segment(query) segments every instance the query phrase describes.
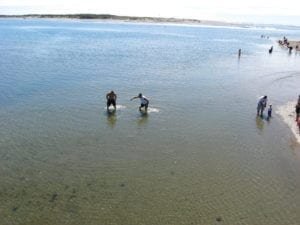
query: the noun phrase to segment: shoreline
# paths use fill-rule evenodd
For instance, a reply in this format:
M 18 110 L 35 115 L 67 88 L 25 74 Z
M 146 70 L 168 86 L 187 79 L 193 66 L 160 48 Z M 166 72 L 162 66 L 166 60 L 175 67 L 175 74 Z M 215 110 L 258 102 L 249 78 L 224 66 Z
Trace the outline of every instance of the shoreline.
M 33 18 L 56 19 L 72 19 L 89 20 L 118 21 L 131 22 L 135 22 L 158 23 L 174 23 L 193 24 L 200 25 L 198 24 L 209 25 L 213 25 L 220 26 L 218 25 L 239 26 L 246 26 L 252 24 L 244 24 L 227 22 L 217 21 L 205 20 L 191 19 L 181 18 L 177 18 L 169 17 L 171 18 L 157 17 L 147 17 L 125 16 L 121 16 L 106 14 L 26 14 L 22 15 L 0 15 L 0 18 L 21 18 L 26 19 Z
M 0 19 L 47 19 L 59 19 L 71 20 L 92 21 L 113 22 L 136 23 L 160 24 L 171 25 L 176 25 L 199 26 L 225 27 L 240 28 L 259 28 L 264 29 L 276 26 L 280 28 L 288 27 L 291 28 L 300 29 L 300 26 L 295 25 L 271 24 L 263 24 L 247 22 L 238 22 L 207 20 L 186 18 L 164 17 L 155 17 L 123 16 L 108 14 L 97 14 L 79 13 L 77 14 L 30 14 L 10 15 L 0 14 Z M 298 40 L 294 42 L 299 42 Z
M 234 27 L 249 28 L 255 26 L 263 26 L 267 27 L 271 25 L 268 24 L 259 24 L 247 23 L 229 22 L 223 21 L 203 20 L 197 19 L 179 18 L 169 17 L 171 18 L 163 17 L 148 17 L 126 16 L 122 16 L 107 14 L 34 14 L 12 15 L 0 15 L 0 19 L 10 18 L 25 19 L 63 19 L 88 20 L 111 21 L 127 22 L 140 23 L 166 24 L 186 25 L 190 25 L 219 26 Z
M 285 105 L 279 106 L 277 110 L 276 111 L 277 114 L 280 115 L 283 120 L 284 123 L 290 128 L 296 139 L 299 144 L 300 144 L 300 132 L 299 127 L 298 127 L 296 122 L 295 121 L 296 114 L 295 109 L 296 101 L 289 101 L 291 102 L 287 102 Z

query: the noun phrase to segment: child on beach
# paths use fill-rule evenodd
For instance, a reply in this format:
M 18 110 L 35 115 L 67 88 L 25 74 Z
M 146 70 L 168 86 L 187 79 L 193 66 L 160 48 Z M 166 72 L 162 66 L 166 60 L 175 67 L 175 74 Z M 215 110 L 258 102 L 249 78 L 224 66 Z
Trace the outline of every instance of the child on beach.
M 267 119 L 269 120 L 272 116 L 272 105 L 269 105 L 268 111 L 268 115 Z

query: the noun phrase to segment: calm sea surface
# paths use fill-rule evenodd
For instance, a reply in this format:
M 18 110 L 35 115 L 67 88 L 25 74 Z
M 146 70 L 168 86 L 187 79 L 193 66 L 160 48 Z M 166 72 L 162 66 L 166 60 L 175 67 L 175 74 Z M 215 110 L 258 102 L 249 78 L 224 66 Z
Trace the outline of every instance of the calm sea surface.
M 300 53 L 291 55 L 275 43 L 284 36 L 300 40 L 300 30 L 248 28 L 205 27 L 118 23 L 105 23 L 97 21 L 13 19 L 1 19 L 0 25 L 0 225 L 11 225 L 193 225 L 219 224 L 238 225 L 300 225 L 300 148 L 290 130 L 275 112 L 277 107 L 297 98 L 299 93 L 300 73 Z M 268 95 L 269 103 L 273 105 L 273 117 L 269 122 L 256 117 L 256 102 L 261 95 Z M 118 94 L 118 108 L 116 114 L 107 114 L 105 96 L 112 89 Z M 139 100 L 129 101 L 140 92 L 150 99 L 150 109 L 148 115 L 142 115 L 138 112 Z M 242 48 L 242 55 L 239 61 L 236 52 Z M 274 48 L 273 54 L 269 55 L 268 50 L 273 44 Z M 270 38 L 261 38 L 262 33 Z

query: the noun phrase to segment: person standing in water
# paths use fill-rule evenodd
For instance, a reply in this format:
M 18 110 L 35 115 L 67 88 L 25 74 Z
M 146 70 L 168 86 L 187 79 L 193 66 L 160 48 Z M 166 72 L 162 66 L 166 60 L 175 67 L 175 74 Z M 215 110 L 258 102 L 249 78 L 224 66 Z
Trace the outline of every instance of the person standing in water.
M 133 99 L 139 98 L 141 102 L 141 104 L 139 108 L 139 110 L 140 112 L 142 107 L 143 108 L 144 106 L 146 113 L 148 108 L 149 102 L 149 101 L 146 97 L 141 94 L 143 93 L 139 93 L 138 96 L 136 96 L 130 99 L 131 102 Z
M 117 95 L 113 92 L 115 91 L 112 91 L 106 94 L 107 104 L 107 110 L 109 110 L 110 105 L 113 105 L 115 111 L 116 109 L 116 105 Z
M 263 116 L 263 112 L 267 104 L 267 96 L 264 96 L 260 97 L 260 98 L 257 105 L 257 116 L 261 115 L 260 116 L 262 117 Z
M 271 46 L 271 48 L 269 50 L 269 54 L 272 54 L 273 50 L 273 46 Z
M 267 119 L 269 120 L 272 116 L 272 105 L 269 105 L 268 111 L 268 115 Z
M 239 49 L 238 52 L 238 58 L 242 57 L 241 56 L 241 49 Z

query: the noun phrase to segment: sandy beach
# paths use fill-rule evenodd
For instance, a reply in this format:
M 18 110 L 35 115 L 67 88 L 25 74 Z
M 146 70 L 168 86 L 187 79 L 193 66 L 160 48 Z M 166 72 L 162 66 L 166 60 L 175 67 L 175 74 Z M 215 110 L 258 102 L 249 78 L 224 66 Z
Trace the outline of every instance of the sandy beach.
M 216 26 L 222 26 L 243 27 L 248 28 L 254 25 L 251 23 L 243 23 L 233 22 L 221 21 L 193 19 L 184 18 L 162 17 L 146 17 L 126 16 L 122 16 L 106 14 L 26 14 L 24 15 L 0 15 L 0 18 L 15 18 L 32 19 L 36 18 L 45 19 L 69 19 L 92 20 L 109 21 L 120 22 L 124 22 L 147 23 L 156 23 L 173 24 L 195 25 Z
M 298 51 L 300 51 L 300 41 L 289 41 L 290 45 L 288 45 L 294 48 L 292 49 L 296 49 L 296 46 L 298 46 L 297 52 Z
M 284 44 L 284 41 L 280 40 L 278 40 L 279 45 L 284 48 L 288 49 L 290 47 L 296 51 L 300 51 L 300 41 L 298 41 L 292 40 L 294 41 L 288 40 L 288 43 L 289 45 Z
M 298 142 L 299 144 L 300 142 L 300 136 L 299 127 L 298 127 L 296 122 L 295 121 L 296 114 L 295 112 L 295 108 L 296 102 L 294 101 L 290 101 L 292 102 L 289 102 L 285 105 L 280 106 L 276 111 L 276 113 L 280 115 L 285 123 L 286 123 L 291 130 Z

